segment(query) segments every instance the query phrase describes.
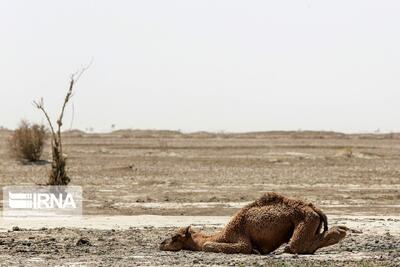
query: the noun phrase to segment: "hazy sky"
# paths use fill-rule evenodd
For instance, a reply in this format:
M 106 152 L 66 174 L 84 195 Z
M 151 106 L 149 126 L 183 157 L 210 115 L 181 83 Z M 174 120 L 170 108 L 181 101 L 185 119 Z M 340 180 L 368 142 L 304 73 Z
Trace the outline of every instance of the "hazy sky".
M 69 75 L 93 58 L 93 64 L 78 83 L 73 101 L 75 112 L 73 127 L 83 129 L 92 127 L 97 131 L 108 131 L 113 123 L 118 128 L 167 129 L 222 131 L 287 130 L 333 130 L 349 132 L 372 131 L 379 128 L 383 131 L 400 131 L 400 1 L 335 0 L 327 1 L 298 0 L 294 1 L 217 1 L 188 1 L 147 0 L 137 1 L 36 1 L 0 0 L 0 124 L 13 129 L 21 118 L 41 122 L 43 116 L 31 105 L 31 101 L 43 96 L 50 114 L 55 118 L 67 88 Z M 68 130 L 71 116 L 71 105 L 67 111 L 65 125 Z

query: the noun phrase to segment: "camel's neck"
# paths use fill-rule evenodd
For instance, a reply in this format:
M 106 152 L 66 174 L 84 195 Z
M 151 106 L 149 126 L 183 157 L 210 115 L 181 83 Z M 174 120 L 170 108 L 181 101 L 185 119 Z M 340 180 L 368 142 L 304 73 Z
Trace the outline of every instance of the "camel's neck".
M 193 240 L 195 245 L 194 250 L 202 250 L 203 244 L 208 241 L 220 241 L 221 237 L 221 232 L 216 232 L 212 234 L 205 234 L 201 232 L 197 233 L 192 234 L 192 240 Z

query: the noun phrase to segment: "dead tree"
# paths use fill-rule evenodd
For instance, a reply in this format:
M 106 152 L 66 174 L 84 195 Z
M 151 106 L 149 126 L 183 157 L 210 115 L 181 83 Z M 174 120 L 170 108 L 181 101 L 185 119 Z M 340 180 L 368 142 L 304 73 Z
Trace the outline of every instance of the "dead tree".
M 67 185 L 70 181 L 65 169 L 66 165 L 66 157 L 63 153 L 62 138 L 61 132 L 62 122 L 64 114 L 65 109 L 69 101 L 73 95 L 73 90 L 74 86 L 77 82 L 83 73 L 88 69 L 90 65 L 88 65 L 75 73 L 71 75 L 70 80 L 69 87 L 63 103 L 61 111 L 59 116 L 56 122 L 57 126 L 57 129 L 54 128 L 50 118 L 46 110 L 45 110 L 43 98 L 40 99 L 40 101 L 34 101 L 33 103 L 35 107 L 42 111 L 49 125 L 51 132 L 52 161 L 51 170 L 49 177 L 48 185 Z

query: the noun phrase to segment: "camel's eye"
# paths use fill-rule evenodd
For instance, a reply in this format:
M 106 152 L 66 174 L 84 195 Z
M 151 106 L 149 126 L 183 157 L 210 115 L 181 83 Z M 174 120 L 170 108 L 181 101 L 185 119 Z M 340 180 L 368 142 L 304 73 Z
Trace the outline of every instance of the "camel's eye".
M 172 241 L 177 241 L 179 237 L 178 235 L 174 235 L 172 238 Z

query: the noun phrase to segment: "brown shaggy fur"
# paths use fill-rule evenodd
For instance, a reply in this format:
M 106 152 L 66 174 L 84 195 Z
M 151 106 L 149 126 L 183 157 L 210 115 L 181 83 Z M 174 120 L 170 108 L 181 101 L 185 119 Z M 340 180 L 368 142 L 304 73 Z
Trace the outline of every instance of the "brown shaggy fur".
M 229 253 L 240 253 L 249 254 L 253 252 L 264 254 L 270 253 L 275 250 L 283 244 L 288 243 L 284 252 L 299 254 L 313 254 L 317 249 L 335 244 L 345 237 L 347 228 L 343 226 L 335 226 L 328 230 L 327 219 L 324 213 L 313 205 L 299 200 L 291 199 L 276 193 L 267 193 L 257 200 L 241 209 L 221 231 L 208 236 L 189 227 L 179 229 L 177 233 L 171 238 L 167 239 L 161 243 L 160 249 L 166 251 L 173 251 L 186 250 Z M 323 223 L 324 225 L 324 232 L 320 232 Z

